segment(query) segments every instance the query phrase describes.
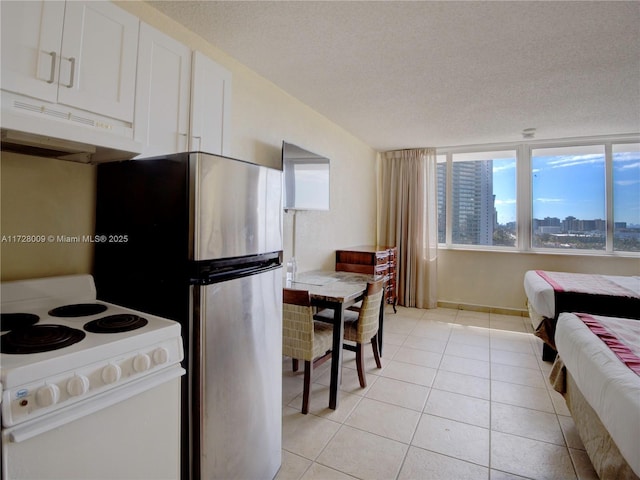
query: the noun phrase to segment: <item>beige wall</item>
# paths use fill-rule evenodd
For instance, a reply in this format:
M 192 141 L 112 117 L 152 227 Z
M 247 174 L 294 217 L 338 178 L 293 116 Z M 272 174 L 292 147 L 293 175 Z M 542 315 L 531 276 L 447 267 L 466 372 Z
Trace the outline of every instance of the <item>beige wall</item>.
M 545 270 L 616 275 L 640 275 L 640 259 L 629 257 L 524 253 L 458 250 L 440 250 L 438 254 L 438 302 L 455 305 L 490 307 L 512 310 L 526 311 L 526 297 L 523 286 L 524 273 L 528 270 L 541 269 Z
M 93 252 L 92 244 L 88 242 L 74 242 L 75 238 L 94 234 L 95 187 L 96 183 L 95 167 L 88 165 L 3 152 L 0 162 L 0 234 L 4 237 L 0 246 L 0 268 L 2 281 L 69 274 L 84 273 L 91 271 Z M 44 235 L 44 242 L 25 241 L 21 235 Z
M 143 2 L 115 2 L 146 22 L 193 48 L 203 52 L 232 72 L 231 156 L 278 168 L 281 164 L 281 144 L 283 139 L 331 159 L 331 210 L 327 212 L 298 212 L 295 216 L 296 256 L 300 270 L 333 267 L 335 248 L 371 243 L 375 237 L 375 156 L 375 151 L 316 112 Z M 73 232 L 92 233 L 94 225 L 95 167 L 52 160 L 31 158 L 21 164 L 10 155 L 2 154 L 2 217 L 0 226 L 2 234 L 33 232 L 74 235 Z M 74 273 L 91 273 L 91 245 L 3 245 L 1 252 L 1 276 L 3 280 Z M 284 240 L 285 260 L 293 254 L 293 215 L 290 211 L 284 217 Z M 72 193 L 62 194 L 65 185 Z

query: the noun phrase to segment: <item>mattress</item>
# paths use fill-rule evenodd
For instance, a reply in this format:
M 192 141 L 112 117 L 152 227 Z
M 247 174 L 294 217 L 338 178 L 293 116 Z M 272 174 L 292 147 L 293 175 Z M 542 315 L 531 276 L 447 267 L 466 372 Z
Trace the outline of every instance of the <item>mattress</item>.
M 556 326 L 555 341 L 559 356 L 586 400 L 596 413 L 623 456 L 636 475 L 640 475 L 640 456 L 637 449 L 640 444 L 640 321 L 631 319 L 616 318 L 585 314 L 561 313 Z
M 525 273 L 524 282 L 524 287 L 530 310 L 534 312 L 530 316 L 534 329 L 538 329 L 544 318 L 555 319 L 560 311 L 574 311 L 592 313 L 630 318 L 640 318 L 640 276 L 615 276 L 531 270 Z M 571 284 L 572 288 L 556 292 L 553 285 L 554 278 Z

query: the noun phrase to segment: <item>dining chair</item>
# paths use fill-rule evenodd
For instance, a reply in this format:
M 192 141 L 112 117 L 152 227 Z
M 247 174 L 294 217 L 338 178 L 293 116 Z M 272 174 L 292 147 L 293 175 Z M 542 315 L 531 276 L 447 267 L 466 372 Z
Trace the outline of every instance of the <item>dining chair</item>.
M 356 352 L 356 360 L 359 382 L 362 388 L 366 388 L 366 380 L 364 362 L 363 345 L 370 341 L 371 343 L 377 368 L 382 368 L 378 345 L 379 316 L 383 294 L 383 280 L 368 283 L 364 298 L 359 308 L 344 311 L 344 340 L 355 343 L 355 345 L 343 343 L 343 349 Z M 317 314 L 314 318 L 327 321 L 334 313 L 330 310 L 325 310 Z
M 309 404 L 312 370 L 331 358 L 333 328 L 331 324 L 313 320 L 314 312 L 308 291 L 290 289 L 284 288 L 283 293 L 283 355 L 292 357 L 292 370 L 298 372 L 299 360 L 304 360 L 304 379 L 302 413 L 307 415 L 309 408 Z

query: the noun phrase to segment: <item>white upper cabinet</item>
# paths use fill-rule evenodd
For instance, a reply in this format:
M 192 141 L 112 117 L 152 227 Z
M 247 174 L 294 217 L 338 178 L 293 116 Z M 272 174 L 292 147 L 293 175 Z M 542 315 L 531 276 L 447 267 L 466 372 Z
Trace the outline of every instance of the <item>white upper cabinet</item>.
M 58 102 L 111 117 L 133 122 L 139 19 L 109 2 L 103 1 L 68 1 L 66 5 L 61 55 Z
M 127 122 L 133 122 L 138 33 L 139 20 L 110 2 L 74 1 L 3 1 L 1 5 L 2 11 L 2 89 L 55 104 L 64 105 Z
M 1 88 L 51 102 L 57 102 L 58 81 L 65 2 L 55 1 L 3 1 L 1 5 L 2 67 L 1 72 Z
M 3 147 L 10 146 L 10 142 L 46 146 L 49 139 L 75 143 L 56 148 L 84 161 L 97 162 L 130 158 L 138 154 L 145 157 L 192 150 L 230 156 L 231 73 L 211 59 L 155 29 L 109 1 L 38 0 L 34 1 L 0 1 L 2 70 L 0 85 Z
M 150 26 L 143 23 L 140 27 L 139 52 L 135 109 L 135 139 L 143 144 L 142 157 L 186 151 L 189 149 L 189 125 L 191 70 L 191 56 L 192 52 L 190 48 Z
M 230 119 L 231 73 L 202 53 L 195 51 L 152 27 L 143 23 L 140 28 L 140 33 L 135 116 L 135 139 L 143 144 L 142 157 L 188 151 L 201 151 L 214 154 L 230 155 Z
M 231 73 L 203 54 L 195 51 L 193 57 L 190 150 L 196 150 L 216 154 L 230 156 L 230 133 L 231 91 Z

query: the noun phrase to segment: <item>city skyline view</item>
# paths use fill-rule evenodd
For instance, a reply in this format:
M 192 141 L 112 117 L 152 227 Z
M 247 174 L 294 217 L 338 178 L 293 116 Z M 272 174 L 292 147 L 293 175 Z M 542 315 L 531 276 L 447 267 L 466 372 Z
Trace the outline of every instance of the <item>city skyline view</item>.
M 530 172 L 517 171 L 517 150 L 453 154 L 449 186 L 451 190 L 450 205 L 445 205 L 446 165 L 442 160 L 438 165 L 438 237 L 441 244 L 446 241 L 447 217 L 451 223 L 451 244 L 515 246 L 518 240 L 516 190 L 519 181 L 530 181 L 531 212 L 522 212 L 525 221 L 531 222 L 531 246 L 535 248 L 565 248 L 599 250 L 610 248 L 620 251 L 640 251 L 640 144 L 631 144 L 608 144 L 537 148 L 531 149 Z M 613 203 L 611 211 L 607 209 L 607 184 L 612 190 Z M 613 232 L 612 244 L 607 238 L 607 225 L 611 225 Z M 611 163 L 607 165 L 605 148 L 610 149 Z
M 603 148 L 601 153 L 558 155 L 532 156 L 532 218 L 543 219 L 547 217 L 563 219 L 573 217 L 582 220 L 606 219 L 605 192 L 605 158 Z M 640 225 L 640 147 L 636 144 L 627 146 L 629 151 L 613 151 L 614 221 L 627 223 L 627 225 Z M 516 158 L 502 159 L 493 159 L 493 178 L 496 210 L 498 223 L 503 225 L 516 221 Z

